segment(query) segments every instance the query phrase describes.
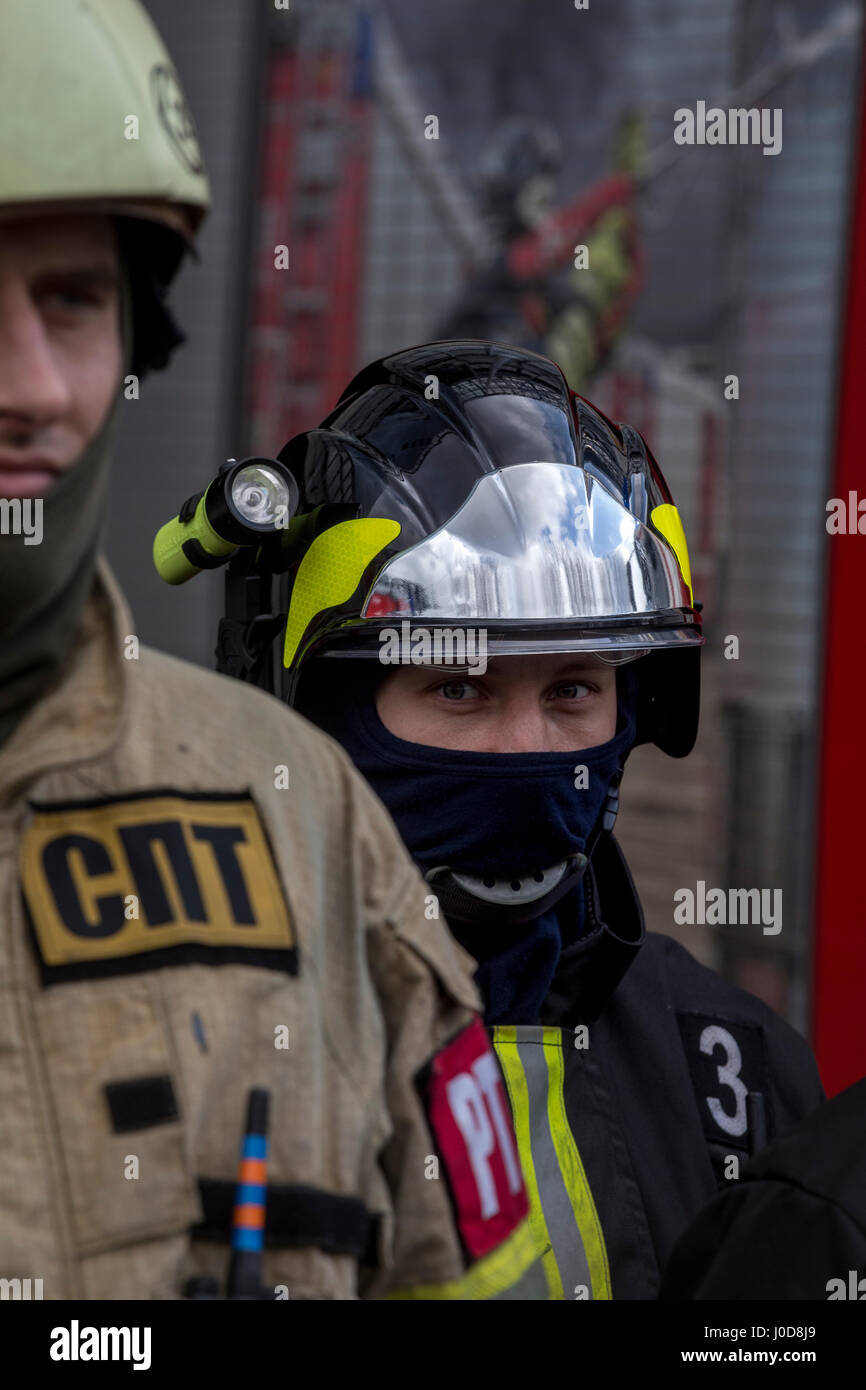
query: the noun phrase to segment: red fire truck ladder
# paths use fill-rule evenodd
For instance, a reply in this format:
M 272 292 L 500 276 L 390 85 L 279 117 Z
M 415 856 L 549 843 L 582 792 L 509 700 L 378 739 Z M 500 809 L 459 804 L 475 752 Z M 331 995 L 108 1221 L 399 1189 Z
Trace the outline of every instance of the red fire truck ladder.
M 248 395 L 252 452 L 275 453 L 293 434 L 316 425 L 332 406 L 355 370 L 372 106 L 370 77 L 372 34 L 370 17 L 348 0 L 317 0 L 299 5 L 290 26 L 275 23 L 267 66 L 266 128 L 264 132 Z

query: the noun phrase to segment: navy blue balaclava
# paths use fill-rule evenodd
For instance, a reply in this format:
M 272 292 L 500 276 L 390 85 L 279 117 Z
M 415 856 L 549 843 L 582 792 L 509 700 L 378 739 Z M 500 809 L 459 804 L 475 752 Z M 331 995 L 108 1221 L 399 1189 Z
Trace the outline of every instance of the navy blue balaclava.
M 375 691 L 386 672 L 376 663 L 355 664 L 357 674 L 350 694 L 341 680 L 339 700 L 331 683 L 330 697 L 301 702 L 299 708 L 339 742 L 388 809 L 410 853 L 423 872 L 443 866 L 465 874 L 520 875 L 543 870 L 583 850 L 598 819 L 612 778 L 622 769 L 636 736 L 637 679 L 631 664 L 617 672 L 618 716 L 616 736 L 600 746 L 575 751 L 502 754 L 452 750 L 404 741 L 383 725 L 376 708 Z M 484 999 L 486 1023 L 533 1023 L 548 990 L 563 948 L 583 931 L 583 884 L 579 884 L 549 910 L 521 925 L 481 926 L 449 921 L 453 934 L 480 963 L 475 979 Z M 338 673 L 341 663 L 327 662 Z

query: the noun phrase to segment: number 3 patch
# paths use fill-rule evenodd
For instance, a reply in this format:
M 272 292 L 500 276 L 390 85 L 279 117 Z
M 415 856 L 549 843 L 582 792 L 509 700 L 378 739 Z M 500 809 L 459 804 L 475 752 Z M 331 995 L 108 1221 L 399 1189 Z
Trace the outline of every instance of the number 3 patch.
M 768 1112 L 770 1105 L 769 1076 L 765 1052 L 763 1031 L 760 1026 L 689 1012 L 676 1015 L 706 1137 L 731 1149 L 750 1152 L 751 1144 L 748 1129 L 746 1100 L 749 1092 L 758 1091 L 763 1094 Z
M 528 1202 L 508 1105 L 497 1061 L 480 1020 L 476 1019 L 432 1059 L 419 1081 L 440 1156 L 445 1167 L 456 1210 L 459 1231 L 469 1255 L 476 1260 L 501 1244 L 527 1215 Z

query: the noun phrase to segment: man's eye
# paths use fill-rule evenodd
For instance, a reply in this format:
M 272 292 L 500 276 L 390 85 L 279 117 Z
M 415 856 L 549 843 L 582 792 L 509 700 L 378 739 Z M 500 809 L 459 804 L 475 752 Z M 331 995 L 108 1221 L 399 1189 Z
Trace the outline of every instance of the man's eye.
M 572 682 L 560 685 L 555 688 L 553 692 L 553 697 L 557 698 L 574 700 L 583 698 L 593 692 L 590 686 L 580 683 Z
M 76 286 L 59 287 L 46 294 L 44 301 L 49 307 L 58 307 L 64 309 L 94 306 L 101 302 L 98 293 Z
M 61 282 L 45 287 L 41 297 L 41 303 L 44 311 L 50 314 L 68 315 L 91 310 L 98 310 L 108 303 L 111 296 L 111 290 L 99 284 L 88 284 L 71 281 L 67 283 Z
M 441 684 L 435 688 L 445 699 L 456 702 L 460 702 L 469 699 L 477 698 L 478 692 L 469 682 L 453 680 Z

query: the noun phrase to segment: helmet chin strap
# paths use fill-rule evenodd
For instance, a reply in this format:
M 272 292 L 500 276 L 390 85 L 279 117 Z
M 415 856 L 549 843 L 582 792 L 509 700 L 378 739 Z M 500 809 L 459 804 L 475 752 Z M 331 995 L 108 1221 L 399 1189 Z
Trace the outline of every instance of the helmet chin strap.
M 623 772 L 621 766 L 609 784 L 602 810 L 588 840 L 585 854 L 577 852 L 557 864 L 519 876 L 472 875 L 455 871 L 446 865 L 430 868 L 424 876 L 433 887 L 445 917 L 476 926 L 506 927 L 519 925 L 537 919 L 580 883 L 598 844 L 612 833 L 619 807 L 619 787 Z

